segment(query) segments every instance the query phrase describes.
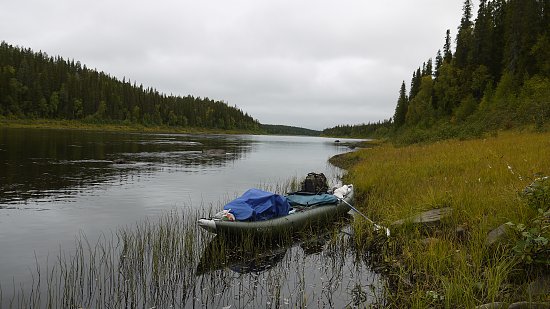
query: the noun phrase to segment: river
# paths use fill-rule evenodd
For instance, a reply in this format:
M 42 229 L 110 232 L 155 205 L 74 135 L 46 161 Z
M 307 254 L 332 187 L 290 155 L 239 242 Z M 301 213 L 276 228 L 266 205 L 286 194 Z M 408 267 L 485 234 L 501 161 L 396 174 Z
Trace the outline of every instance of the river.
M 48 260 L 54 260 L 61 250 L 71 250 L 76 238 L 81 234 L 92 240 L 99 236 L 148 218 L 153 221 L 167 211 L 185 209 L 201 211 L 221 208 L 223 204 L 252 187 L 268 188 L 295 178 L 302 178 L 309 172 L 324 172 L 332 185 L 338 184 L 342 171 L 330 165 L 327 160 L 332 156 L 350 150 L 331 138 L 240 135 L 207 135 L 131 133 L 44 129 L 14 129 L 0 128 L 0 280 L 4 303 L 13 296 L 14 283 L 17 291 L 22 283 L 28 282 L 36 264 L 44 264 Z M 355 281 L 377 282 L 376 275 L 365 270 L 364 279 L 354 277 Z M 345 295 L 337 306 L 347 304 Z M 260 304 L 268 303 L 265 299 Z

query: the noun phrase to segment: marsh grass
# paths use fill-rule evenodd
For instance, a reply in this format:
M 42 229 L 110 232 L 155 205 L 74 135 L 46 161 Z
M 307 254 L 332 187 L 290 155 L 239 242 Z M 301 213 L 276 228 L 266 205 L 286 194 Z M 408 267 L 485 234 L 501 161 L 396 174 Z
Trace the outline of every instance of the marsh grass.
M 0 307 L 4 308 L 150 308 L 233 307 L 244 308 L 273 307 L 364 307 L 376 301 L 384 302 L 379 276 L 373 273 L 354 244 L 357 243 L 349 221 L 340 221 L 323 229 L 313 228 L 297 234 L 274 238 L 241 237 L 237 239 L 216 237 L 197 227 L 197 219 L 216 212 L 219 204 L 199 211 L 173 210 L 155 219 L 146 219 L 131 226 L 127 226 L 93 240 L 82 234 L 78 235 L 73 248 L 60 248 L 57 254 L 44 264 L 37 259 L 30 286 L 14 283 L 12 297 L 3 300 L 0 288 Z M 287 182 L 263 189 L 282 193 L 297 189 L 299 179 L 291 179 Z
M 449 140 L 426 145 L 413 145 L 401 148 L 386 144 L 371 149 L 354 152 L 339 158 L 339 162 L 351 162 L 347 181 L 354 183 L 357 193 L 357 207 L 375 221 L 389 226 L 395 220 L 406 218 L 423 211 L 446 207 L 453 208 L 451 217 L 442 221 L 437 228 L 427 230 L 410 225 L 397 229 L 391 238 L 382 246 L 378 246 L 379 260 L 385 263 L 390 280 L 388 284 L 388 303 L 396 307 L 425 307 L 470 308 L 485 302 L 500 301 L 514 301 L 530 299 L 525 290 L 530 274 L 522 270 L 511 252 L 509 242 L 489 247 L 485 242 L 487 233 L 505 222 L 528 222 L 537 214 L 517 195 L 539 175 L 550 175 L 550 134 L 504 132 L 492 137 L 470 141 Z M 367 222 L 359 221 L 354 225 L 359 246 L 372 250 L 370 226 Z M 460 226 L 466 230 L 465 235 L 458 236 L 455 229 Z
M 193 225 L 196 217 L 172 212 L 162 216 L 158 222 L 144 221 L 131 228 L 123 228 L 111 235 L 103 235 L 95 242 L 91 242 L 82 234 L 75 240 L 75 251 L 60 250 L 54 265 L 47 265 L 44 274 L 38 264 L 30 290 L 22 289 L 10 303 L 10 307 L 23 308 L 96 308 L 151 307 L 158 303 L 182 304 L 189 294 L 189 288 L 194 280 L 194 262 L 202 236 Z

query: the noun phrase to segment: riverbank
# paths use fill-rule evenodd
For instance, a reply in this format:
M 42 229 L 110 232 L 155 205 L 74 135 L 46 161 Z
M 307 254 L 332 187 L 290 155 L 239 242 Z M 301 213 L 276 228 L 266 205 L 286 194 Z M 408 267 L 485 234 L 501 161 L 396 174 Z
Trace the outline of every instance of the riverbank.
M 483 139 L 463 141 L 452 140 L 423 145 L 396 147 L 388 143 L 375 147 L 333 157 L 330 162 L 348 170 L 347 182 L 354 183 L 357 192 L 356 206 L 371 219 L 392 229 L 392 237 L 385 241 L 372 237 L 368 222 L 361 220 L 355 224 L 358 243 L 385 273 L 388 280 L 387 305 L 395 307 L 422 308 L 428 307 L 469 308 L 492 302 L 513 303 L 523 301 L 550 301 L 548 287 L 540 281 L 543 273 L 548 275 L 550 226 L 549 214 L 538 213 L 538 207 L 548 209 L 550 180 L 537 188 L 545 189 L 530 197 L 520 193 L 537 179 L 550 174 L 550 133 L 537 133 L 503 132 Z M 427 226 L 413 224 L 411 218 L 399 227 L 394 222 L 432 209 L 450 209 L 449 216 Z M 499 227 L 506 233 L 497 240 L 488 241 L 488 235 Z M 511 221 L 514 225 L 502 225 Z M 542 292 L 536 288 L 543 285 Z
M 94 131 L 119 132 L 173 133 L 188 134 L 262 134 L 265 132 L 255 131 L 233 130 L 211 129 L 207 128 L 187 127 L 159 126 L 145 126 L 140 124 L 108 123 L 93 123 L 77 120 L 64 120 L 42 119 L 10 119 L 0 117 L 0 127 L 17 128 L 61 129 L 83 130 Z

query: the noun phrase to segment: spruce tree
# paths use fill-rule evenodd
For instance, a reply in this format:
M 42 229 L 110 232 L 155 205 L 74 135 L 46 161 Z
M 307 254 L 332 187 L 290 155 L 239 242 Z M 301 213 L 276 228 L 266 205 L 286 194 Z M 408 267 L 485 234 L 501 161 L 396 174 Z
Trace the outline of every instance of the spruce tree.
M 396 128 L 400 127 L 401 126 L 405 123 L 405 119 L 408 108 L 408 98 L 406 94 L 406 88 L 405 83 L 403 80 L 400 90 L 396 108 L 394 116 L 394 124 Z
M 472 32 L 473 30 L 471 18 L 472 18 L 472 4 L 471 0 L 465 0 L 463 8 L 463 14 L 459 28 L 456 40 L 455 62 L 455 63 L 459 68 L 463 68 L 467 66 L 468 62 L 468 57 L 471 49 L 472 39 Z
M 446 63 L 450 63 L 453 57 L 451 49 L 452 48 L 451 43 L 450 29 L 447 29 L 446 33 L 445 42 L 443 50 L 443 58 Z
M 502 74 L 503 68 L 504 37 L 505 21 L 506 0 L 494 0 L 488 3 L 488 7 L 491 17 L 492 31 L 490 49 L 489 70 L 495 81 L 499 80 Z
M 479 5 L 478 14 L 475 22 L 475 26 L 473 32 L 471 53 L 470 57 L 473 65 L 483 65 L 489 67 L 492 55 L 491 56 L 492 32 L 493 29 L 492 25 L 490 8 L 486 0 L 481 0 Z
M 423 75 L 426 76 L 432 76 L 433 74 L 433 64 L 431 57 L 427 62 L 425 67 L 425 71 Z
M 413 76 L 411 80 L 411 86 L 409 95 L 409 99 L 412 100 L 412 98 L 414 98 L 420 89 L 420 86 L 422 78 L 422 73 L 420 67 L 414 72 L 413 71 Z

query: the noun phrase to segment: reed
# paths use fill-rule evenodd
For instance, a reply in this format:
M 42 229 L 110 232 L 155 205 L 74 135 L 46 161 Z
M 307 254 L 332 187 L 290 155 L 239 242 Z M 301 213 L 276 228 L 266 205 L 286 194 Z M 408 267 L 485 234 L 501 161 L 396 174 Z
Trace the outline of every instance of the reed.
M 36 268 L 31 272 L 32 284 L 27 287 L 14 283 L 14 293 L 7 299 L 1 299 L 4 295 L 0 290 L 1 308 L 144 308 L 225 307 L 230 305 L 234 307 L 343 307 L 348 304 L 363 307 L 375 301 L 383 301 L 378 275 L 371 272 L 368 265 L 352 244 L 356 243 L 347 221 L 322 229 L 305 230 L 301 235 L 285 235 L 276 239 L 251 237 L 232 239 L 215 237 L 199 228 L 196 223 L 198 218 L 216 211 L 214 206 L 199 210 L 172 210 L 155 219 L 147 219 L 130 226 L 122 227 L 93 240 L 82 234 L 78 235 L 73 248 L 59 249 L 57 256 L 44 264 L 36 263 Z M 297 189 L 298 179 L 291 179 L 287 182 L 263 188 L 282 193 Z
M 369 250 L 376 246 L 379 253 L 378 260 L 384 262 L 390 278 L 388 286 L 388 303 L 396 307 L 427 307 L 470 308 L 485 302 L 500 301 L 510 302 L 528 299 L 525 289 L 531 273 L 521 268 L 511 249 L 510 242 L 491 247 L 485 244 L 487 233 L 507 221 L 527 223 L 538 214 L 517 195 L 539 175 L 550 175 L 550 133 L 505 132 L 484 139 L 464 141 L 452 140 L 428 144 L 397 147 L 390 144 L 384 144 L 374 148 L 354 152 L 338 158 L 339 164 L 349 164 L 348 181 L 354 183 L 357 192 L 356 206 L 374 220 L 388 226 L 395 220 L 406 218 L 420 212 L 436 208 L 451 207 L 453 211 L 450 218 L 443 220 L 439 228 L 427 230 L 407 224 L 382 245 L 372 242 L 371 227 L 367 222 L 359 221 L 354 225 L 359 246 Z M 458 236 L 455 229 L 460 226 L 466 229 L 466 235 Z
M 139 223 L 133 228 L 123 228 L 109 235 L 102 235 L 96 242 L 90 242 L 84 234 L 76 238 L 74 251 L 60 250 L 55 262 L 52 266 L 47 261 L 44 281 L 41 267 L 37 261 L 36 270 L 31 274 L 33 278 L 31 287 L 26 289 L 22 288 L 13 297 L 8 304 L 8 308 L 88 308 L 149 307 L 157 303 L 181 304 L 188 296 L 190 287 L 194 281 L 194 268 L 199 243 L 204 235 L 200 234 L 194 226 L 196 217 L 173 211 L 164 215 L 154 224 L 148 220 Z

